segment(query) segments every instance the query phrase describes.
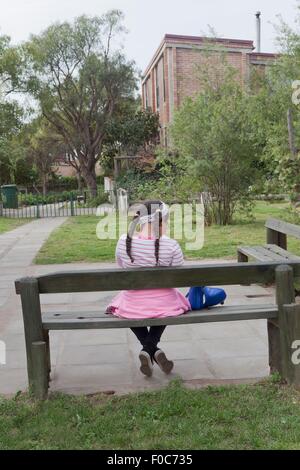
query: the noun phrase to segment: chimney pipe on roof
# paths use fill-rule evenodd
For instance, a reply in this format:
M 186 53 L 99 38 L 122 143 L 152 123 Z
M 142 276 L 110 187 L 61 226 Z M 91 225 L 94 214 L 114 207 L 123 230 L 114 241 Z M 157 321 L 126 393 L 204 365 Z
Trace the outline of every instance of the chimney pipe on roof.
M 256 36 L 257 34 L 256 41 L 256 50 L 257 52 L 261 52 L 261 16 L 260 18 L 261 12 L 259 11 L 255 13 L 256 19 Z

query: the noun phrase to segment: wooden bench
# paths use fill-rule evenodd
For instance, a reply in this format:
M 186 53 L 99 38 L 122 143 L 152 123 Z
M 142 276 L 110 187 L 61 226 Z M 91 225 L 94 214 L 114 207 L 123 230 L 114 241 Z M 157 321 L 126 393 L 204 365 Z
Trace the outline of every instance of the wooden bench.
M 279 371 L 291 384 L 300 385 L 300 365 L 291 367 L 289 359 L 292 341 L 300 338 L 300 307 L 294 304 L 293 275 L 300 275 L 300 263 L 290 262 L 290 266 L 274 263 L 240 263 L 162 268 L 114 269 L 89 271 L 63 272 L 16 280 L 16 291 L 21 297 L 26 346 L 29 387 L 35 397 L 41 399 L 46 399 L 51 369 L 49 330 L 125 328 L 148 325 L 176 325 L 196 323 L 262 319 L 268 319 L 269 361 L 271 371 Z M 41 308 L 40 296 L 44 294 L 107 291 L 115 291 L 125 289 L 181 287 L 201 285 L 234 285 L 246 282 L 250 284 L 273 282 L 276 281 L 276 301 L 270 304 L 256 305 L 220 306 L 198 311 L 189 312 L 180 316 L 142 320 L 121 319 L 101 312 L 60 312 L 42 313 Z
M 266 244 L 261 246 L 241 246 L 237 248 L 238 262 L 248 262 L 249 257 L 250 257 L 258 261 L 267 262 L 274 261 L 283 262 L 296 261 L 300 262 L 300 257 L 287 251 L 287 235 L 291 235 L 299 239 L 300 239 L 300 227 L 296 225 L 276 219 L 270 218 L 265 222 L 266 232 Z

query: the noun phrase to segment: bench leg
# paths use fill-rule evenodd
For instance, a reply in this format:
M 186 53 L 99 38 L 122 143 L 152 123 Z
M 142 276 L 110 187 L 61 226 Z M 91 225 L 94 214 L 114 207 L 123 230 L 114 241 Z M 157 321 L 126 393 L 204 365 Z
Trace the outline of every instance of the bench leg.
M 237 251 L 237 261 L 240 262 L 248 262 L 248 256 L 243 253 L 242 253 L 239 251 Z
M 31 390 L 35 399 L 41 400 L 45 400 L 47 398 L 48 390 L 48 366 L 47 349 L 46 342 L 42 341 L 36 341 L 38 342 L 33 342 L 31 347 L 32 351 L 32 385 Z
M 248 256 L 238 250 L 237 253 L 237 261 L 240 262 L 248 262 Z M 248 286 L 251 284 L 243 283 L 241 281 L 241 285 Z
M 43 334 L 44 340 L 46 344 L 47 361 L 48 379 L 48 384 L 51 379 L 50 377 L 51 369 L 51 360 L 50 349 L 49 330 L 43 330 Z
M 290 304 L 283 306 L 281 318 L 280 317 L 281 335 L 282 361 L 282 374 L 286 381 L 298 389 L 300 389 L 300 304 Z
M 295 302 L 294 289 L 294 279 L 292 266 L 287 265 L 279 265 L 275 270 L 276 300 L 278 307 L 278 321 L 268 320 L 269 348 L 270 366 L 271 372 L 278 371 L 283 378 L 287 378 L 284 369 L 286 361 L 285 357 L 287 348 L 283 342 L 284 331 L 286 328 L 286 311 L 285 306 L 288 304 L 292 304 Z
M 27 359 L 27 364 L 29 388 L 31 389 L 33 381 L 33 370 L 32 347 L 33 342 L 43 341 L 43 332 L 39 294 L 38 283 L 37 279 L 33 278 L 24 278 L 21 283 L 20 288 L 24 328 Z
M 280 336 L 280 330 L 278 325 L 275 321 L 269 320 L 267 322 L 268 339 L 269 357 L 269 365 L 271 374 L 277 372 L 281 374 L 281 359 Z

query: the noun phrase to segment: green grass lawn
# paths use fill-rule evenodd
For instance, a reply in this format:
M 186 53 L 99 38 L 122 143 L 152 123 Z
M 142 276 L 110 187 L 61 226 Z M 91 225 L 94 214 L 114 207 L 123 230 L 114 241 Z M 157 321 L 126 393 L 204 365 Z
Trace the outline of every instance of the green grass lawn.
M 29 222 L 29 220 L 27 219 L 13 219 L 2 217 L 0 217 L 0 234 L 14 229 L 24 224 Z
M 100 219 L 93 216 L 68 218 L 64 225 L 53 232 L 38 254 L 36 260 L 36 264 L 52 264 L 76 262 L 90 262 L 113 261 L 115 252 L 116 240 L 99 240 L 96 236 L 96 226 Z M 237 246 L 243 244 L 260 244 L 265 243 L 265 233 L 264 222 L 269 217 L 273 217 L 291 221 L 293 218 L 290 212 L 288 203 L 257 202 L 254 211 L 254 220 L 250 221 L 237 214 L 234 225 L 221 227 L 216 225 L 205 228 L 205 236 L 204 247 L 200 250 L 186 251 L 184 241 L 179 241 L 187 259 L 223 258 L 235 258 Z M 300 241 L 289 237 L 288 242 L 288 247 L 292 252 L 300 254 Z
M 173 382 L 165 390 L 115 397 L 101 394 L 90 397 L 77 397 L 62 395 L 52 395 L 47 402 L 32 402 L 27 396 L 20 395 L 13 399 L 8 400 L 0 398 L 0 449 L 187 449 L 300 449 L 300 394 L 291 388 L 278 384 L 273 378 L 259 384 L 212 387 L 199 390 L 186 389 L 178 382 Z

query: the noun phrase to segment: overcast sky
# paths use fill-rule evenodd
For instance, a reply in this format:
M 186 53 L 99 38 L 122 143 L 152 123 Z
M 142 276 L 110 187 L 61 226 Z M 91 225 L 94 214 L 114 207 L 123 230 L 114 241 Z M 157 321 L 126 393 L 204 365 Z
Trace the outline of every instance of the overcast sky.
M 165 33 L 191 35 L 203 35 L 209 32 L 209 24 L 220 37 L 255 40 L 255 19 L 254 14 L 259 9 L 262 13 L 262 52 L 271 52 L 276 51 L 275 39 L 276 35 L 272 23 L 278 23 L 277 15 L 281 15 L 286 22 L 293 26 L 297 10 L 297 0 L 253 0 L 249 2 L 238 0 L 0 0 L 0 33 L 10 35 L 14 43 L 26 40 L 31 33 L 37 34 L 55 21 L 69 20 L 82 14 L 95 15 L 100 15 L 110 9 L 115 8 L 121 9 L 125 15 L 125 25 L 129 31 L 124 44 L 127 57 L 135 60 L 141 70 L 145 69 Z

